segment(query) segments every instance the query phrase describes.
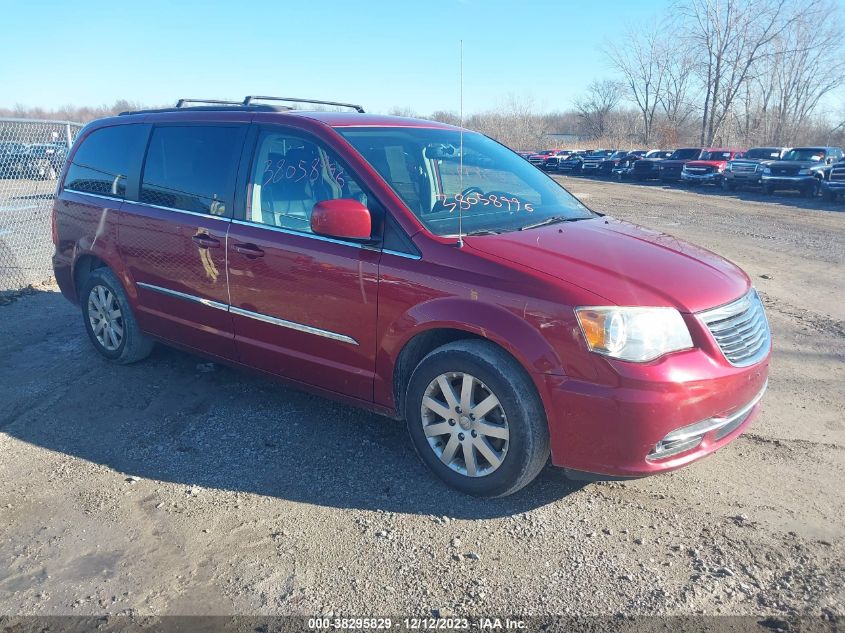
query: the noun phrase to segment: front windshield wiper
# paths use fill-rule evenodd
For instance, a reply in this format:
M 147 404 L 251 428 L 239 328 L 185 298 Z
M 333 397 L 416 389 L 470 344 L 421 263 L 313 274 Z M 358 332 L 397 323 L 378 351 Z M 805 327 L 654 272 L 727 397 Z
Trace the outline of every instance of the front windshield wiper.
M 531 229 L 547 225 L 563 222 L 575 221 L 588 218 L 585 218 L 563 216 L 557 215 L 559 216 L 552 216 L 540 221 L 520 227 L 519 230 L 522 231 Z
M 479 229 L 464 233 L 465 236 L 486 235 L 496 235 L 502 233 L 502 231 L 490 229 Z

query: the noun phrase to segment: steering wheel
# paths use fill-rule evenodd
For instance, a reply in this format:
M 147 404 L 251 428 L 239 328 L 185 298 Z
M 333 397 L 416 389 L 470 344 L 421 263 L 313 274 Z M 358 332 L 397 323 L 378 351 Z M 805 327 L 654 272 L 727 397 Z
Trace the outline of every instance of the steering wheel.
M 484 193 L 480 187 L 476 186 L 470 186 L 465 189 L 461 192 L 461 196 L 465 198 L 468 195 L 472 193 L 477 193 L 483 195 Z

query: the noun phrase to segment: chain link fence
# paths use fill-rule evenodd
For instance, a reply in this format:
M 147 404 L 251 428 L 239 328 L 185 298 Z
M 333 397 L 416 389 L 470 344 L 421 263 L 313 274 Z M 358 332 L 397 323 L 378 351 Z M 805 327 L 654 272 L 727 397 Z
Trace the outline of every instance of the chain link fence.
M 51 256 L 53 249 L 51 234 L 51 213 L 57 178 L 60 173 L 69 149 L 82 125 L 75 122 L 0 118 L 0 293 L 19 290 L 29 285 L 45 281 L 52 276 Z

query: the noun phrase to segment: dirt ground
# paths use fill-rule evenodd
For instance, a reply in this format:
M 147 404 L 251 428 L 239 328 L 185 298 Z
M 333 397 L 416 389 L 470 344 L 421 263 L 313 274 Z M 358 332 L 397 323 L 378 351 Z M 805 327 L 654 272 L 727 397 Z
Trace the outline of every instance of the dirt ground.
M 531 487 L 504 500 L 484 501 L 460 496 L 433 480 L 417 460 L 402 425 L 160 346 L 142 365 L 110 367 L 89 347 L 77 309 L 48 287 L 0 307 L 0 614 L 418 614 L 654 614 L 845 615 L 845 279 L 845 207 L 795 199 L 560 179 L 593 208 L 699 243 L 737 262 L 751 275 L 767 306 L 775 340 L 770 385 L 760 415 L 747 433 L 717 454 L 676 473 L 630 482 L 575 485 L 549 467 Z

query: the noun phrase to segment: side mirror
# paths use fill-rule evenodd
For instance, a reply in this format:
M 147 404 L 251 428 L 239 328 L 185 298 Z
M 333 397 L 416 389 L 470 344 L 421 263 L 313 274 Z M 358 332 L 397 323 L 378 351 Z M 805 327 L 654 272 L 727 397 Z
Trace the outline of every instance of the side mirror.
M 315 204 L 312 210 L 310 224 L 312 231 L 316 234 L 343 239 L 366 240 L 371 237 L 372 226 L 370 212 L 359 200 L 342 198 L 322 201 Z

